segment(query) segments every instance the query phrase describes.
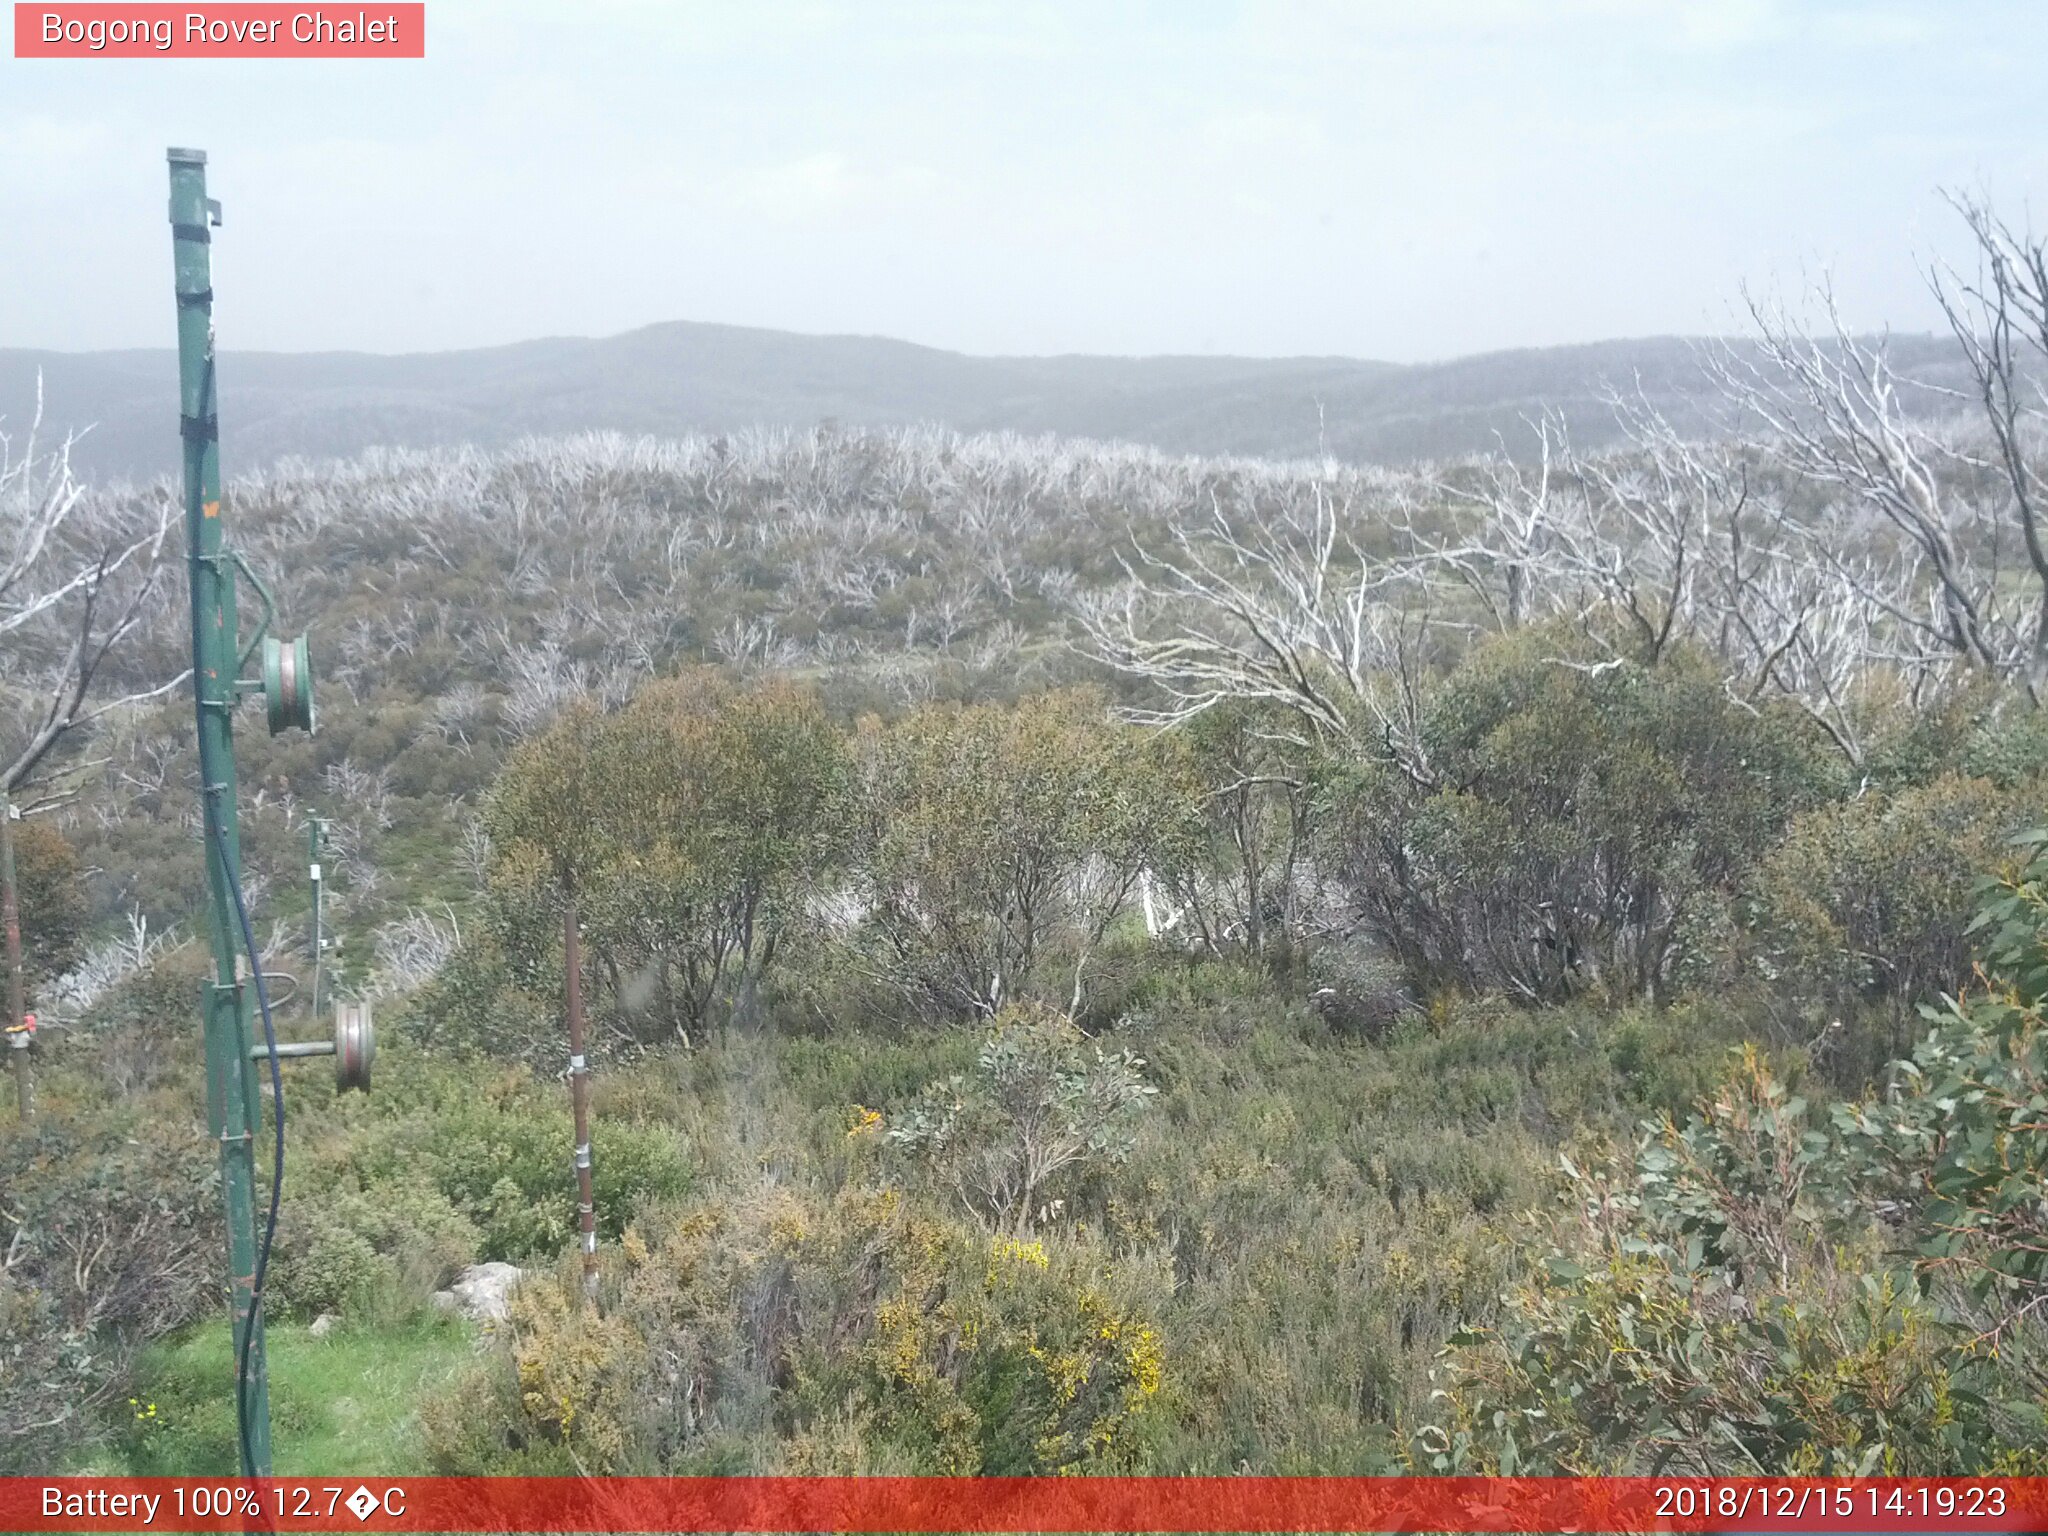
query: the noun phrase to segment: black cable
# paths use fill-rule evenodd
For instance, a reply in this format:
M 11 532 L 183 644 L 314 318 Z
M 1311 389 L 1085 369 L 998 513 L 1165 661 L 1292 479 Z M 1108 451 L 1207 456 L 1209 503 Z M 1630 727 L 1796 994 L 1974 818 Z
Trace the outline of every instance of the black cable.
M 233 901 L 248 956 L 267 1045 L 273 1094 L 275 1135 L 272 1186 L 266 1224 L 253 1273 L 249 1312 L 240 1343 L 236 1368 L 236 1400 L 238 1431 L 244 1466 L 255 1469 L 248 1423 L 248 1371 L 252 1341 L 260 1321 L 267 1267 L 279 1217 L 285 1153 L 285 1112 L 275 1030 L 260 958 L 245 901 L 232 861 L 224 825 L 217 815 L 210 818 L 219 844 L 225 882 Z

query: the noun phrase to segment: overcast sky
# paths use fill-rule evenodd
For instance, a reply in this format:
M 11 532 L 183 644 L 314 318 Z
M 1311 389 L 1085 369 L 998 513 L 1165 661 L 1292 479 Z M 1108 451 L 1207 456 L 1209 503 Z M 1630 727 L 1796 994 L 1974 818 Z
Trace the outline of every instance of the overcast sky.
M 671 318 L 891 336 L 973 352 L 1337 354 L 1413 361 L 1523 345 L 1726 328 L 1740 283 L 1788 289 L 1827 269 L 1853 322 L 1921 330 L 1933 321 L 1915 261 L 1955 247 L 1940 187 L 1983 188 L 2014 215 L 2048 194 L 2048 5 L 1984 0 L 1836 5 L 1809 0 L 1340 0 L 786 4 L 697 0 L 429 0 L 425 61 L 0 61 L 0 344 L 75 349 L 172 344 L 164 147 L 203 146 L 227 220 L 214 245 L 221 339 L 230 348 L 432 350 L 559 334 L 605 334 Z

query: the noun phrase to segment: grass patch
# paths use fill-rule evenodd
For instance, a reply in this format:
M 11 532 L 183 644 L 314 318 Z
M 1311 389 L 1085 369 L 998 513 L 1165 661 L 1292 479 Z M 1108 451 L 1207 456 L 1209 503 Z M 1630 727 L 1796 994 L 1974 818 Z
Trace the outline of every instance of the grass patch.
M 274 1470 L 280 1476 L 410 1475 L 426 1472 L 415 1412 L 472 1358 L 473 1329 L 456 1321 L 424 1318 L 391 1332 L 343 1329 L 315 1338 L 303 1324 L 276 1324 L 267 1331 Z M 198 1326 L 152 1349 L 138 1368 L 134 1407 L 121 1406 L 111 1435 L 79 1470 L 94 1475 L 181 1476 L 233 1475 L 237 1466 L 232 1353 L 225 1320 Z

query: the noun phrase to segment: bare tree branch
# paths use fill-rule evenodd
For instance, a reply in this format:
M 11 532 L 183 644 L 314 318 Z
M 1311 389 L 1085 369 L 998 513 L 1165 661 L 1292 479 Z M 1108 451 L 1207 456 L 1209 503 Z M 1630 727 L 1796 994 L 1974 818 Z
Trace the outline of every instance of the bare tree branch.
M 70 462 L 75 435 L 45 453 L 37 451 L 44 406 L 39 378 L 36 410 L 20 446 L 0 432 L 0 628 L 0 697 L 10 697 L 26 729 L 0 743 L 0 791 L 17 792 L 68 733 L 91 724 L 111 711 L 161 697 L 184 679 L 131 689 L 110 699 L 96 696 L 110 657 L 145 618 L 157 586 L 172 513 L 169 501 L 157 501 L 153 516 L 135 517 L 132 509 L 97 500 L 77 481 Z

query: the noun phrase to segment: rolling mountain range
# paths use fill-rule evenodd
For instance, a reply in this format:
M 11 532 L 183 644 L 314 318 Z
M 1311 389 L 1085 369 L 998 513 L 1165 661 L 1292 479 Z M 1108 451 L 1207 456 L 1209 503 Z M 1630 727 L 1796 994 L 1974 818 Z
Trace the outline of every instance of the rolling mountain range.
M 1562 412 L 1583 442 L 1613 435 L 1602 397 L 1607 386 L 1641 390 L 1685 431 L 1710 430 L 1714 400 L 1696 365 L 1696 342 L 1667 337 L 1483 354 L 1444 362 L 1407 365 L 1333 357 L 975 357 L 882 338 L 810 335 L 675 321 L 600 339 L 552 338 L 482 349 L 418 354 L 224 352 L 220 366 L 224 466 L 230 474 L 285 458 L 347 456 L 370 446 L 494 445 L 528 435 L 603 429 L 658 435 L 834 421 L 847 427 L 937 422 L 967 431 L 1002 430 L 1130 441 L 1174 452 L 1298 457 L 1327 453 L 1346 460 L 1395 463 L 1477 451 L 1527 435 L 1522 423 L 1547 408 Z M 0 348 L 0 414 L 11 427 L 29 414 L 40 373 L 50 428 L 90 428 L 74 457 L 92 477 L 149 479 L 178 462 L 176 359 L 171 349 L 72 353 Z M 1891 341 L 1901 370 L 1933 383 L 1959 383 L 1960 361 L 1949 339 L 1911 335 Z

